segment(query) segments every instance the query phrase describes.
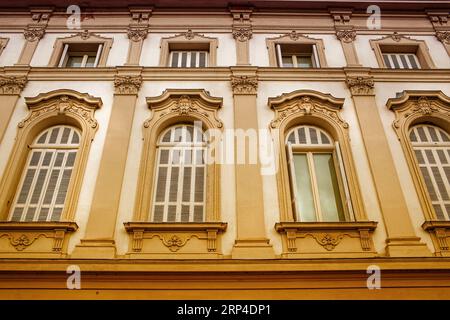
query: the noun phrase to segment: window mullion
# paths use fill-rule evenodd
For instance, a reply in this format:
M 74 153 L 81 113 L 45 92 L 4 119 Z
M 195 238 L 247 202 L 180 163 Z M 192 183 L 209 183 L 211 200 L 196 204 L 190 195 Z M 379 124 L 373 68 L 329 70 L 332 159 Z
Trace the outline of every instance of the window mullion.
M 58 67 L 62 67 L 66 64 L 65 63 L 67 57 L 67 53 L 69 45 L 68 44 L 64 44 L 64 48 L 62 53 L 61 56 L 58 66 Z
M 177 195 L 176 210 L 176 214 L 175 221 L 177 222 L 181 222 L 182 199 L 183 193 L 183 189 L 184 169 L 184 160 L 185 152 L 184 148 L 181 148 L 179 154 L 179 160 L 180 158 L 179 166 L 179 170 L 177 186 Z
M 85 67 L 88 59 L 88 54 L 84 54 L 83 57 L 81 64 L 81 67 Z
M 292 55 L 293 66 L 296 68 L 298 67 L 297 57 L 296 55 Z

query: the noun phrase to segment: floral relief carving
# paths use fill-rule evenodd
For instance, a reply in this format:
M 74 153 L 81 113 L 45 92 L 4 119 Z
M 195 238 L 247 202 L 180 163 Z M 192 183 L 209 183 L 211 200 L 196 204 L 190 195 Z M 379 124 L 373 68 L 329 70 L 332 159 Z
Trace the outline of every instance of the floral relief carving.
M 126 76 L 116 75 L 114 81 L 114 85 L 116 90 L 115 94 L 137 94 L 141 86 L 142 82 L 142 77 L 140 76 Z
M 191 236 L 183 239 L 177 235 L 172 235 L 168 237 L 163 237 L 165 236 L 158 235 L 164 245 L 169 248 L 170 251 L 174 252 L 178 251 L 181 248 L 190 240 Z
M 6 236 L 9 240 L 10 244 L 18 251 L 22 251 L 33 244 L 40 236 L 45 236 L 45 234 L 44 234 L 38 233 L 40 234 L 31 234 L 25 235 L 27 234 L 22 234 L 16 238 L 14 234 L 4 234 L 0 236 L 1 237 Z
M 334 234 L 327 233 L 323 234 L 311 234 L 311 236 L 315 239 L 317 243 L 323 247 L 328 251 L 330 251 L 334 250 L 336 246 L 340 243 L 344 236 L 344 234 Z
M 43 37 L 45 33 L 45 27 L 43 26 L 28 26 L 24 31 L 24 36 L 27 41 L 32 42 L 40 40 Z
M 312 98 L 308 96 L 303 96 L 294 104 L 277 111 L 275 118 L 270 122 L 270 127 L 274 129 L 278 127 L 284 120 L 292 115 L 296 114 L 307 115 L 311 115 L 315 113 L 321 114 L 325 116 L 331 120 L 340 124 L 343 128 L 348 128 L 348 123 L 342 119 L 337 111 L 331 110 L 312 100 Z
M 450 31 L 437 31 L 436 34 L 437 39 L 443 43 L 449 45 L 450 45 Z
M 130 26 L 127 32 L 128 37 L 134 42 L 138 42 L 145 39 L 147 37 L 148 31 L 148 27 L 136 26 Z
M 195 33 L 190 29 L 189 28 L 187 32 L 183 34 L 184 36 L 187 40 L 191 40 L 195 38 L 197 35 L 197 33 Z
M 187 115 L 191 112 L 197 112 L 198 110 L 197 108 L 193 106 L 192 102 L 189 96 L 185 95 L 184 95 L 179 98 L 179 99 L 176 104 L 176 106 L 171 109 L 171 111 L 176 112 L 180 115 Z
M 92 34 L 87 30 L 85 30 L 80 33 L 79 34 L 79 35 L 82 40 L 86 40 L 90 38 Z
M 96 128 L 98 125 L 98 123 L 93 116 L 93 111 L 75 103 L 72 99 L 64 95 L 54 100 L 52 104 L 32 111 L 27 118 L 20 122 L 19 121 L 18 127 L 21 128 L 25 127 L 26 125 L 42 115 L 48 113 L 55 111 L 59 114 L 71 113 L 79 116 L 87 122 L 91 128 Z
M 352 29 L 342 29 L 336 31 L 336 35 L 339 40 L 341 40 L 346 43 L 350 43 L 354 41 L 356 38 L 356 31 Z
M 234 94 L 256 94 L 258 85 L 258 81 L 256 76 L 231 76 L 231 84 L 233 91 Z
M 25 86 L 28 79 L 24 76 L 0 76 L 0 94 L 20 94 L 20 93 Z
M 362 76 L 350 77 L 351 76 L 347 77 L 346 82 L 351 91 L 352 95 L 369 95 L 373 94 L 374 84 L 374 82 L 373 77 L 366 76 Z
M 252 27 L 250 26 L 233 26 L 232 32 L 233 36 L 233 38 L 241 42 L 244 42 L 250 40 L 252 37 Z

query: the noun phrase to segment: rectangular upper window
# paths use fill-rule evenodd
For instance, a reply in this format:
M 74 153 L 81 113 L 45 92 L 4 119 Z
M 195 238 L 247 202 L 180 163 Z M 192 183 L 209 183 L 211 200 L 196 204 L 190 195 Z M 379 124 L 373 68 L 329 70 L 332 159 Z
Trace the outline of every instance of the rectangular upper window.
M 175 50 L 170 52 L 170 59 L 169 59 L 171 67 L 183 67 L 181 68 L 190 67 L 190 68 L 207 67 L 208 65 L 208 51 L 185 51 L 187 50 L 181 51 Z
M 320 64 L 317 49 L 315 44 L 276 44 L 277 61 L 279 67 L 296 68 L 319 68 Z
M 68 44 L 65 44 L 61 56 L 58 66 L 61 67 L 73 68 L 80 67 L 97 67 L 100 59 L 103 48 L 103 44 L 93 43 L 72 43 Z
M 421 67 L 419 61 L 417 57 L 414 53 L 383 53 L 383 59 L 386 66 L 391 69 L 420 69 Z

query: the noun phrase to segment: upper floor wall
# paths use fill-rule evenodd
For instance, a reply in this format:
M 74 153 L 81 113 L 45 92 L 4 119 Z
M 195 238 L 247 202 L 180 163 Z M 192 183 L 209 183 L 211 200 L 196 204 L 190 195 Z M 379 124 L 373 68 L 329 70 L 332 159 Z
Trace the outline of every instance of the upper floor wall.
M 448 9 L 429 11 L 422 10 L 408 14 L 392 11 L 382 12 L 347 9 L 317 11 L 295 10 L 288 12 L 267 11 L 254 9 L 239 9 L 189 12 L 165 9 L 127 9 L 107 12 L 90 10 L 79 15 L 67 14 L 64 8 L 56 9 L 41 8 L 28 11 L 0 12 L 0 38 L 6 39 L 0 52 L 0 66 L 10 66 L 24 63 L 33 67 L 43 67 L 52 66 L 52 57 L 61 55 L 62 48 L 57 46 L 58 40 L 81 34 L 87 30 L 90 34 L 111 40 L 111 47 L 104 66 L 111 67 L 133 64 L 148 67 L 168 66 L 170 50 L 210 50 L 207 66 L 225 67 L 239 65 L 250 65 L 260 67 L 275 67 L 285 63 L 280 60 L 297 54 L 298 60 L 305 52 L 296 53 L 291 50 L 305 50 L 312 56 L 316 48 L 308 49 L 310 45 L 316 43 L 319 63 L 310 62 L 313 67 L 324 67 L 339 68 L 347 66 L 359 66 L 373 68 L 386 67 L 380 59 L 377 47 L 372 43 L 382 39 L 393 39 L 391 44 L 380 46 L 380 53 L 403 53 L 415 53 L 421 63 L 421 55 L 427 55 L 432 64 L 418 67 L 443 69 L 450 68 L 450 51 Z M 171 46 L 169 51 L 164 49 L 165 41 L 170 43 L 175 36 L 184 37 L 183 45 Z M 34 42 L 29 63 L 23 58 L 26 42 Z M 210 49 L 194 46 L 205 39 L 214 39 L 214 45 Z M 418 42 L 425 52 L 418 52 L 415 46 L 401 47 L 402 41 Z M 299 49 L 286 48 L 292 44 L 302 46 L 306 43 L 307 47 Z

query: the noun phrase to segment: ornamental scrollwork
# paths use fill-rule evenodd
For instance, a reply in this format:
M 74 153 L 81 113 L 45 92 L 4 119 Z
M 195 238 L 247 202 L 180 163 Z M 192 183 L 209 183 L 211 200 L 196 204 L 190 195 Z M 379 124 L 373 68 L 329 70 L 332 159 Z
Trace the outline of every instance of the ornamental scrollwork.
M 138 42 L 145 39 L 147 37 L 148 31 L 148 27 L 136 26 L 130 26 L 127 32 L 129 39 L 134 42 Z
M 28 79 L 24 76 L 0 76 L 0 94 L 20 94 L 20 93 L 25 86 Z
M 349 43 L 353 42 L 356 38 L 356 31 L 352 29 L 343 29 L 341 30 L 337 30 L 336 32 L 336 36 L 337 38 L 345 43 Z
M 27 41 L 32 42 L 40 40 L 44 35 L 45 33 L 45 27 L 39 26 L 28 26 L 24 31 L 24 36 Z
M 114 81 L 114 85 L 116 90 L 115 94 L 137 94 L 141 86 L 142 82 L 142 77 L 140 76 L 126 76 L 116 75 Z
M 233 91 L 234 94 L 256 94 L 258 85 L 258 81 L 256 76 L 231 76 L 231 84 Z
M 284 108 L 284 109 L 277 111 L 276 117 L 271 121 L 270 126 L 273 129 L 277 128 L 284 120 L 292 115 L 296 114 L 305 115 L 320 114 L 333 121 L 336 122 L 346 129 L 348 128 L 348 123 L 343 120 L 340 116 L 337 111 L 331 110 L 325 107 L 320 104 L 313 101 L 311 97 L 307 96 L 303 96 L 294 104 Z
M 233 38 L 241 42 L 244 42 L 250 40 L 252 37 L 252 30 L 251 26 L 240 26 L 238 27 L 234 26 L 232 30 L 232 32 Z
M 373 94 L 374 84 L 374 82 L 373 77 L 355 76 L 357 77 L 347 77 L 346 82 L 351 91 L 352 95 L 369 95 Z

